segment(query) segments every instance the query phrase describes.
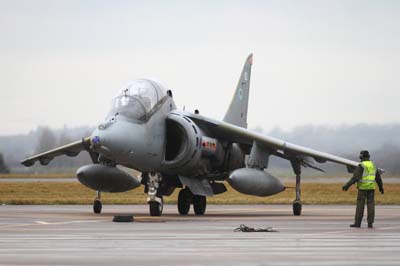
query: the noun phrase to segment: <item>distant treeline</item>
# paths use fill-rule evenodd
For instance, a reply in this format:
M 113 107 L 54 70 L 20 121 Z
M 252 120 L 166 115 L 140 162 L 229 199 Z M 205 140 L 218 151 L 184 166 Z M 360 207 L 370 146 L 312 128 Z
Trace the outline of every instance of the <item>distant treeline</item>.
M 297 127 L 289 131 L 285 131 L 277 128 L 267 132 L 259 128 L 253 129 L 267 135 L 279 138 L 294 143 L 322 151 L 331 153 L 355 160 L 358 160 L 358 155 L 360 150 L 369 150 L 373 159 L 379 167 L 385 169 L 388 174 L 393 175 L 400 175 L 400 124 L 371 125 L 363 124 L 349 126 L 339 126 L 335 127 L 308 125 Z M 73 141 L 78 140 L 91 134 L 93 127 L 81 127 L 73 128 L 65 127 L 61 129 L 54 130 L 47 127 L 39 127 L 25 135 L 0 136 L 0 151 L 3 155 L 5 163 L 10 170 L 18 172 L 25 171 L 60 171 L 67 170 L 71 171 L 81 165 L 90 163 L 90 159 L 86 152 L 82 152 L 79 156 L 73 158 L 64 156 L 54 159 L 48 166 L 44 167 L 39 165 L 31 168 L 26 168 L 20 165 L 20 161 L 30 155 L 45 151 Z M 290 170 L 290 164 L 280 159 L 271 159 L 270 168 L 277 168 L 283 170 Z M 322 164 L 320 167 L 326 169 L 328 173 L 343 173 L 343 167 L 338 166 L 331 164 Z

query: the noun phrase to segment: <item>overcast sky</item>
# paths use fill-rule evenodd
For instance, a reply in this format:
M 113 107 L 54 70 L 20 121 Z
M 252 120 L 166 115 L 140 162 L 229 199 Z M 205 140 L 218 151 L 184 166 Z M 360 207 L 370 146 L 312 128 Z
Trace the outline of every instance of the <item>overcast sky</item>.
M 277 127 L 288 130 L 303 124 L 335 125 L 359 123 L 383 123 L 400 122 L 400 1 L 195 1 L 64 1 L 0 1 L 0 111 L 2 115 L 0 135 L 26 133 L 40 125 L 48 125 L 52 127 L 94 125 L 102 121 L 109 108 L 111 99 L 124 85 L 137 78 L 154 77 L 173 90 L 176 103 L 181 108 L 185 105 L 188 110 L 200 109 L 202 114 L 221 119 L 230 101 L 245 59 L 250 52 L 254 53 L 248 120 L 250 128 L 260 126 L 267 130 Z

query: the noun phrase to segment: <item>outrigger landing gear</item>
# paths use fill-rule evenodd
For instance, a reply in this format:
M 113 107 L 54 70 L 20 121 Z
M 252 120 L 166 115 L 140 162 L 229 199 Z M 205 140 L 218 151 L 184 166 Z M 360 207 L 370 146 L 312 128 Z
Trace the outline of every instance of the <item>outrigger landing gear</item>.
M 302 208 L 302 204 L 300 198 L 301 193 L 300 184 L 300 175 L 296 175 L 296 198 L 294 202 L 293 203 L 293 213 L 296 217 L 297 216 L 301 215 Z
M 93 205 L 93 209 L 94 213 L 99 214 L 101 213 L 102 207 L 101 197 L 101 193 L 102 192 L 98 191 L 96 193 L 96 199 L 94 201 Z
M 148 191 L 148 196 L 147 201 L 149 205 L 150 215 L 153 216 L 161 216 L 163 209 L 163 200 L 162 195 L 160 196 L 158 192 L 159 187 L 162 180 L 162 176 L 158 173 L 151 173 L 148 177 L 148 183 L 147 181 Z
M 294 202 L 293 203 L 293 213 L 295 216 L 299 216 L 301 215 L 302 207 L 301 198 L 300 200 L 301 192 L 301 186 L 300 188 L 301 180 L 301 165 L 299 161 L 297 160 L 291 160 L 292 167 L 296 175 L 296 197 Z

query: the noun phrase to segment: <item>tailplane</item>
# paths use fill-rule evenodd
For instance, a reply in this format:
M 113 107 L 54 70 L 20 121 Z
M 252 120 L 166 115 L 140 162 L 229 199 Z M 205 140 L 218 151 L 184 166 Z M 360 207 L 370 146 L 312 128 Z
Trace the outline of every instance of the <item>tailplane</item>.
M 251 68 L 253 60 L 253 56 L 251 53 L 246 60 L 234 95 L 227 111 L 223 120 L 225 122 L 233 124 L 240 127 L 247 128 L 247 116 L 249 96 L 249 91 L 251 72 Z

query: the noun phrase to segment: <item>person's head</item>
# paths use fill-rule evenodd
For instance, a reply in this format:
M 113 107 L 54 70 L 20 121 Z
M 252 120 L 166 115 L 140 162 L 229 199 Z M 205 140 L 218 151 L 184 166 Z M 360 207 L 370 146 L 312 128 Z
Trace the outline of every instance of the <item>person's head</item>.
M 360 155 L 359 157 L 361 161 L 365 161 L 370 159 L 370 155 L 368 151 L 366 150 L 362 150 L 361 152 L 360 150 Z

